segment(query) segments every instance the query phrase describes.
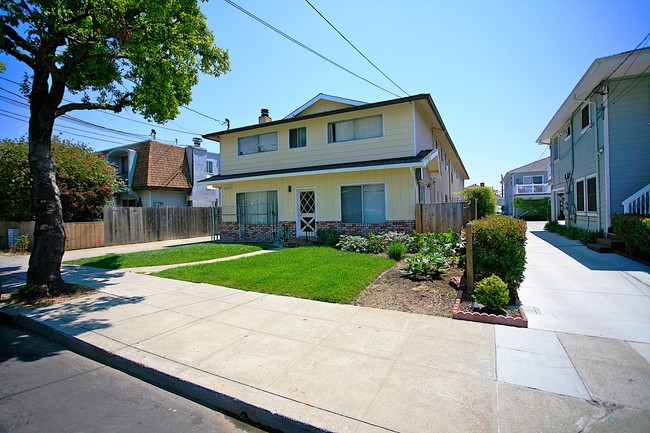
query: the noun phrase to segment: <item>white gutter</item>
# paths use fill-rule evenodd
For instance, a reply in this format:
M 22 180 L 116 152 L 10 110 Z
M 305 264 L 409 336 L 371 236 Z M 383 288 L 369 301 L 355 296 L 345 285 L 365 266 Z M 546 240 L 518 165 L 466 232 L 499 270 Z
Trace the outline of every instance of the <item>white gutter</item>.
M 603 97 L 604 113 L 604 141 L 603 139 L 605 166 L 605 205 L 606 225 L 608 229 L 611 225 L 611 201 L 610 170 L 610 145 L 609 128 L 608 97 L 609 89 L 606 85 Z

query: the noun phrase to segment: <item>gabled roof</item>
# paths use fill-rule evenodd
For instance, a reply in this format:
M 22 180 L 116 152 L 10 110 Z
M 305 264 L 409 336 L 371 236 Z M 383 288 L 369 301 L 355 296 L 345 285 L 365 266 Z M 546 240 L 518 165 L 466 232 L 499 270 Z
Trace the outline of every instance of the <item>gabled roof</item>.
M 229 181 L 238 181 L 290 176 L 292 175 L 323 174 L 331 172 L 340 172 L 357 170 L 360 168 L 372 169 L 410 167 L 426 165 L 431 159 L 437 157 L 437 151 L 429 149 L 421 151 L 415 156 L 367 161 L 323 165 L 284 169 L 231 174 L 232 175 L 217 175 L 201 181 L 213 184 Z
M 446 128 L 438 110 L 429 94 L 419 94 L 408 97 L 358 105 L 336 110 L 310 114 L 298 117 L 288 118 L 261 124 L 255 124 L 239 128 L 229 129 L 203 135 L 202 137 L 208 139 L 216 141 L 220 141 L 223 136 L 230 134 L 235 134 L 243 132 L 252 131 L 261 128 L 294 122 L 301 122 L 307 119 L 310 119 L 346 113 L 405 103 L 414 103 L 420 107 L 428 107 L 433 115 L 435 122 L 439 124 L 436 129 L 444 133 L 459 164 L 459 167 L 465 179 L 470 177 Z
M 514 174 L 518 173 L 533 172 L 546 172 L 548 166 L 550 162 L 550 157 L 547 157 L 533 162 L 511 170 L 506 173 L 503 177 L 504 180 L 510 177 Z
M 357 106 L 366 104 L 365 102 L 328 95 L 319 92 L 319 94 L 283 118 L 288 119 L 293 118 L 298 116 L 308 108 L 320 101 L 329 101 L 351 106 Z
M 132 190 L 141 190 L 164 189 L 180 191 L 191 191 L 192 187 L 190 177 L 189 166 L 186 155 L 185 148 L 149 140 L 127 146 L 138 152 L 133 176 Z
M 630 51 L 606 57 L 596 59 L 575 86 L 536 141 L 539 144 L 548 145 L 557 131 L 561 129 L 569 120 L 574 113 L 604 80 L 615 79 L 625 77 L 632 77 L 646 73 L 650 67 L 650 48 Z

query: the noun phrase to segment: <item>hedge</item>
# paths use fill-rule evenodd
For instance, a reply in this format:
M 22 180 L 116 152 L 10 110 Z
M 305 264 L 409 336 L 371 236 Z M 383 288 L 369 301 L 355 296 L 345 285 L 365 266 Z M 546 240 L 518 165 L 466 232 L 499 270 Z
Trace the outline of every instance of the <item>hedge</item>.
M 523 279 L 526 262 L 525 246 L 526 242 L 526 223 L 513 217 L 500 215 L 491 215 L 475 221 L 472 228 L 473 240 L 474 273 L 477 281 L 494 274 L 501 278 L 508 286 L 510 301 L 514 303 L 516 299 L 516 293 Z
M 625 248 L 627 253 L 646 260 L 650 260 L 650 215 L 624 214 L 614 214 L 612 217 L 612 223 L 614 231 L 625 244 Z

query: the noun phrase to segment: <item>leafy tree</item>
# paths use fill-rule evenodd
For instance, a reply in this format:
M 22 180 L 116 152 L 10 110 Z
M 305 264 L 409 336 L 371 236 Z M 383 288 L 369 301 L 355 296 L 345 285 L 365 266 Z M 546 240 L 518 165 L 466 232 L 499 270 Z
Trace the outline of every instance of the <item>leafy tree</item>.
M 52 137 L 52 150 L 58 186 L 60 190 L 63 216 L 64 221 L 96 221 L 101 215 L 101 209 L 112 197 L 114 192 L 121 184 L 118 180 L 115 169 L 104 157 L 83 144 L 65 141 Z M 0 220 L 17 221 L 30 221 L 34 219 L 31 188 L 31 177 L 29 169 L 28 151 L 29 146 L 25 138 L 18 141 L 8 139 L 0 141 L 0 188 L 4 193 L 0 200 Z
M 484 187 L 478 186 L 476 187 L 465 188 L 464 193 L 466 200 L 476 200 L 477 204 L 477 211 L 476 220 L 488 215 L 492 215 L 496 213 L 496 199 L 494 195 L 494 190 L 490 187 Z
M 160 123 L 176 117 L 180 106 L 191 102 L 191 88 L 198 83 L 198 73 L 218 76 L 229 70 L 228 53 L 214 45 L 214 39 L 196 0 L 14 0 L 0 2 L 0 50 L 26 65 L 31 71 L 22 88 L 30 103 L 30 118 L 28 130 L 30 168 L 32 175 L 32 189 L 35 218 L 34 244 L 27 275 L 27 285 L 37 296 L 54 295 L 69 290 L 61 277 L 60 268 L 65 242 L 60 194 L 57 184 L 52 156 L 51 139 L 55 119 L 74 110 L 108 109 L 118 112 L 125 107 L 132 107 L 133 111 Z M 81 102 L 61 104 L 66 91 L 82 95 Z

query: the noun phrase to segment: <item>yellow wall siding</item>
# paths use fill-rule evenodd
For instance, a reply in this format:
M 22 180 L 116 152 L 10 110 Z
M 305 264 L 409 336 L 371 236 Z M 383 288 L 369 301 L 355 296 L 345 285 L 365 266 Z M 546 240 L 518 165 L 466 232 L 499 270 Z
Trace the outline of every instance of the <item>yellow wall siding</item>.
M 411 220 L 415 219 L 414 198 L 414 187 L 413 178 L 408 168 L 398 169 L 370 170 L 341 173 L 288 177 L 230 183 L 230 189 L 223 188 L 222 193 L 224 221 L 236 221 L 235 215 L 236 193 L 241 192 L 278 190 L 279 221 L 296 221 L 296 203 L 298 192 L 301 188 L 315 188 L 317 203 L 317 221 L 340 221 L 340 185 L 349 185 L 371 183 L 385 183 L 386 189 L 387 220 Z M 292 190 L 288 191 L 290 185 Z
M 387 106 L 355 112 L 317 118 L 270 126 L 240 133 L 224 135 L 221 142 L 221 167 L 223 175 L 239 173 L 252 173 L 260 171 L 314 166 L 330 164 L 413 156 L 414 152 L 413 114 L 411 105 L 406 103 L 392 106 Z M 379 114 L 383 114 L 384 130 L 384 137 L 337 143 L 327 144 L 327 126 L 328 122 L 364 117 Z M 238 137 L 260 134 L 278 131 L 278 151 L 238 156 Z M 289 128 L 307 127 L 307 148 L 288 149 L 288 134 Z
M 331 111 L 348 108 L 351 106 L 340 102 L 324 100 L 319 100 L 319 101 L 308 107 L 306 109 L 299 113 L 299 116 L 304 116 L 324 112 Z

